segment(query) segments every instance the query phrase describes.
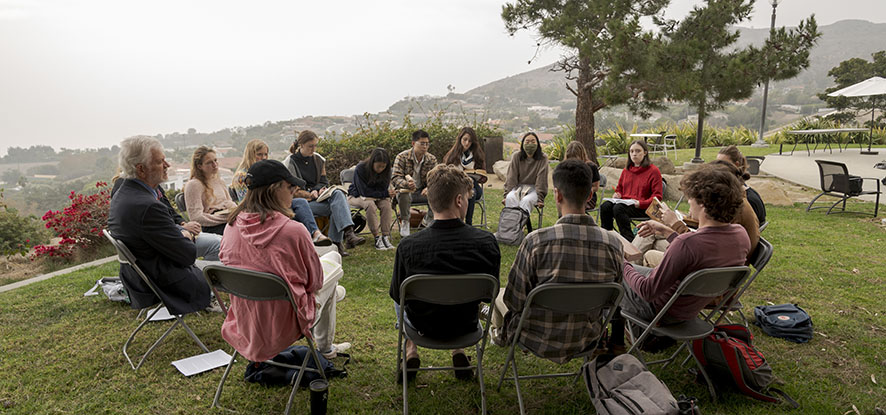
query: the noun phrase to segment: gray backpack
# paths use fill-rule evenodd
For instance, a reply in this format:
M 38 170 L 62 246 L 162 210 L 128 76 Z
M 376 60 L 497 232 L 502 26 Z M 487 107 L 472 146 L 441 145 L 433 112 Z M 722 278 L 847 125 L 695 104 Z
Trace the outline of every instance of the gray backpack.
M 668 388 L 635 357 L 629 354 L 622 354 L 613 358 L 609 355 L 600 356 L 582 366 L 581 372 L 597 414 L 610 415 L 637 415 L 678 414 L 678 404 Z
M 523 228 L 526 224 L 528 220 L 528 214 L 522 209 L 518 207 L 506 207 L 502 209 L 499 220 L 498 231 L 494 234 L 499 243 L 510 245 L 519 246 L 522 242 L 524 238 Z

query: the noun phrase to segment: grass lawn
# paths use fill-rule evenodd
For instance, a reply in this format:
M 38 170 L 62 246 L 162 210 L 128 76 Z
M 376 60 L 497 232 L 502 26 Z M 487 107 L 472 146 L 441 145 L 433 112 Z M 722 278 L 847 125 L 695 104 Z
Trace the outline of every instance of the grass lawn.
M 752 327 L 759 349 L 767 356 L 777 376 L 785 382 L 780 387 L 802 404 L 800 412 L 757 401 L 729 392 L 716 404 L 711 402 L 704 387 L 694 384 L 686 370 L 674 365 L 652 370 L 677 394 L 699 397 L 704 414 L 766 414 L 779 413 L 844 414 L 855 405 L 863 415 L 886 405 L 886 310 L 882 299 L 886 297 L 886 231 L 873 220 L 850 216 L 806 213 L 800 204 L 792 207 L 768 207 L 769 227 L 762 235 L 775 245 L 774 258 L 742 300 L 747 307 L 769 303 L 797 303 L 813 315 L 816 337 L 805 345 L 768 337 Z M 169 362 L 200 352 L 184 332 L 178 328 L 136 373 L 130 368 L 119 350 L 136 323 L 137 312 L 100 296 L 82 297 L 99 277 L 117 274 L 118 265 L 113 263 L 37 283 L 0 295 L 0 413 L 207 413 L 223 370 L 219 369 L 185 379 Z M 353 343 L 350 377 L 331 382 L 329 407 L 332 413 L 398 413 L 402 409 L 401 390 L 395 382 L 396 333 L 392 303 L 387 294 L 395 251 L 376 251 L 366 244 L 345 260 L 343 283 L 349 295 L 338 307 L 337 340 Z M 479 391 L 476 382 L 459 382 L 450 373 L 422 372 L 410 390 L 410 406 L 416 414 L 471 414 L 479 412 Z M 530 413 L 582 414 L 594 412 L 582 382 L 548 379 L 524 382 L 525 401 Z M 288 395 L 288 388 L 266 388 L 242 381 L 244 362 L 239 361 L 227 383 L 222 401 L 243 413 L 281 413 Z M 518 412 L 513 384 L 505 384 L 499 393 L 495 388 L 507 351 L 490 344 L 485 360 L 487 395 L 490 413 L 510 414 Z M 187 317 L 190 325 L 210 349 L 229 349 L 220 336 L 221 314 L 200 314 Z M 531 356 L 518 356 L 522 374 L 557 370 L 559 366 Z M 144 351 L 167 326 L 156 322 L 145 329 L 130 350 Z M 448 352 L 421 351 L 423 364 L 448 365 Z M 517 248 L 502 245 L 502 283 L 506 279 Z M 488 190 L 491 224 L 497 223 L 501 190 Z M 294 401 L 295 413 L 307 413 L 307 393 L 301 391 Z M 552 225 L 557 214 L 549 197 L 545 225 Z M 575 370 L 580 362 L 572 361 L 563 368 Z

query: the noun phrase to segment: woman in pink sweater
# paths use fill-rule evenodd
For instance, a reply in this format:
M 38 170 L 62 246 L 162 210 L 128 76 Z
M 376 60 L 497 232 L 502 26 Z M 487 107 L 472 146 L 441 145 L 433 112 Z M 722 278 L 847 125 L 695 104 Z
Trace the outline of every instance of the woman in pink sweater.
M 254 301 L 232 296 L 230 309 L 221 329 L 223 338 L 250 361 L 260 362 L 273 357 L 303 336 L 312 336 L 320 352 L 330 358 L 351 345 L 333 345 L 336 306 L 335 289 L 321 290 L 324 283 L 323 269 L 307 230 L 301 223 L 289 219 L 293 216 L 290 206 L 298 181 L 278 160 L 265 160 L 254 163 L 248 170 L 247 185 L 249 189 L 240 205 L 231 213 L 227 229 L 221 242 L 220 259 L 225 265 L 278 275 L 287 282 L 299 311 L 294 312 L 287 301 Z
M 210 147 L 200 146 L 195 151 L 192 157 L 190 179 L 184 187 L 185 201 L 189 219 L 200 224 L 203 232 L 213 233 L 223 235 L 226 221 L 231 210 L 238 206 L 232 200 L 227 187 L 222 181 L 218 174 L 219 169 L 216 154 Z
M 662 199 L 662 178 L 659 169 L 650 162 L 647 145 L 642 139 L 633 142 L 629 148 L 629 157 L 627 165 L 621 174 L 613 198 L 627 200 L 627 203 L 614 203 L 606 200 L 601 206 L 601 225 L 604 229 L 613 230 L 613 218 L 618 225 L 620 234 L 629 241 L 635 239 L 631 223 L 631 218 L 640 217 L 648 218 L 645 212 L 654 197 Z

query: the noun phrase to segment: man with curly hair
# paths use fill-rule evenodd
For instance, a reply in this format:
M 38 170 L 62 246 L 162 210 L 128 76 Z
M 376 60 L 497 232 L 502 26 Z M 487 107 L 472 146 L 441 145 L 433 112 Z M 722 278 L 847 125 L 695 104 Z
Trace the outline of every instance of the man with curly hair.
M 742 185 L 735 175 L 724 169 L 706 165 L 683 178 L 681 185 L 689 201 L 690 216 L 699 220 L 699 230 L 679 235 L 667 225 L 654 221 L 643 222 L 640 227 L 650 227 L 656 235 L 667 239 L 671 243 L 660 264 L 652 269 L 633 265 L 627 262 L 623 263 L 625 294 L 621 303 L 622 308 L 644 319 L 652 320 L 674 293 L 684 277 L 698 270 L 717 267 L 740 266 L 745 264 L 751 246 L 748 235 L 743 226 L 731 223 L 743 205 L 744 195 Z M 662 325 L 674 324 L 695 318 L 711 299 L 703 297 L 680 296 L 661 320 Z M 624 321 L 618 312 L 613 316 L 611 344 L 612 350 L 622 350 L 624 346 Z M 656 338 L 646 342 L 646 349 L 657 350 L 669 345 L 665 339 Z

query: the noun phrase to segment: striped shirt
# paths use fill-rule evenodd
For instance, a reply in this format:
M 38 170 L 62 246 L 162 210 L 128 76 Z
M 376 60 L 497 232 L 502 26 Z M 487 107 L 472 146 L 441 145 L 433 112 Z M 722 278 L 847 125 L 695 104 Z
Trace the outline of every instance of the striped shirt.
M 618 238 L 597 226 L 591 216 L 573 214 L 562 217 L 554 226 L 538 230 L 528 235 L 521 244 L 510 272 L 503 299 L 509 310 L 505 317 L 502 338 L 509 343 L 511 334 L 515 332 L 527 298 L 534 287 L 548 283 L 620 282 L 622 278 L 622 245 Z M 559 313 L 544 309 L 530 309 L 521 334 L 520 343 L 539 356 L 560 363 L 570 360 L 571 356 L 588 349 L 601 330 L 601 315 L 574 315 Z

